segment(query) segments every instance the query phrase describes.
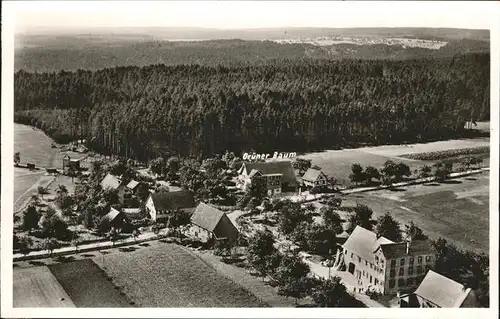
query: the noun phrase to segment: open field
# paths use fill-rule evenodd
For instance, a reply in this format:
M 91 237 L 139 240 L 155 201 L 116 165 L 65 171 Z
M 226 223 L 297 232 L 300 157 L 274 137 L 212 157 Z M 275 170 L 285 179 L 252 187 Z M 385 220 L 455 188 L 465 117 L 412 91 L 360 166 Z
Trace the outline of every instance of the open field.
M 432 240 L 442 237 L 462 248 L 488 253 L 489 249 L 489 175 L 484 174 L 448 181 L 442 184 L 435 183 L 424 185 L 413 185 L 397 191 L 385 190 L 347 196 L 357 202 L 368 205 L 374 212 L 374 219 L 386 212 L 390 212 L 403 226 L 412 219 Z
M 364 168 L 369 165 L 373 166 L 379 170 L 387 160 L 392 160 L 396 162 L 402 162 L 410 166 L 412 171 L 425 165 L 425 162 L 406 159 L 397 159 L 393 157 L 369 153 L 356 149 L 347 149 L 343 150 L 338 150 L 313 153 L 302 155 L 299 157 L 312 160 L 312 165 L 318 165 L 326 175 L 334 177 L 340 185 L 351 185 L 349 178 L 352 164 L 359 163 Z
M 32 163 L 38 166 L 46 167 L 51 166 L 55 156 L 58 151 L 56 148 L 51 148 L 52 140 L 40 130 L 37 129 L 30 126 L 14 123 L 14 152 L 20 152 L 21 158 L 21 163 Z
M 77 307 L 131 307 L 130 302 L 126 296 L 121 294 L 110 281 L 108 281 L 104 271 L 99 268 L 92 260 L 87 259 L 72 262 L 56 264 L 48 266 L 51 272 L 71 298 Z
M 123 253 L 107 255 L 103 258 L 98 256 L 93 260 L 100 265 L 113 280 L 117 284 L 141 307 L 262 307 L 255 297 L 242 289 L 228 279 L 222 276 L 200 259 L 184 248 L 173 244 L 159 243 L 160 244 Z
M 341 185 L 350 185 L 349 174 L 351 174 L 351 165 L 355 163 L 361 164 L 364 168 L 369 165 L 373 166 L 378 169 L 382 167 L 385 161 L 391 160 L 397 163 L 402 162 L 410 166 L 411 171 L 415 171 L 425 165 L 431 165 L 436 161 L 427 161 L 415 160 L 402 157 L 400 155 L 425 153 L 432 152 L 455 149 L 475 148 L 489 146 L 490 142 L 490 138 L 477 138 L 473 139 L 453 140 L 427 143 L 400 145 L 388 145 L 372 147 L 366 147 L 354 149 L 330 150 L 299 155 L 299 157 L 312 160 L 312 164 L 320 166 L 326 174 L 336 178 Z M 489 159 L 486 155 L 483 165 L 489 165 Z
M 75 307 L 75 305 L 71 299 L 47 267 L 44 266 L 40 267 L 36 267 L 20 269 L 14 269 L 13 274 L 13 307 L 17 308 L 32 307 Z

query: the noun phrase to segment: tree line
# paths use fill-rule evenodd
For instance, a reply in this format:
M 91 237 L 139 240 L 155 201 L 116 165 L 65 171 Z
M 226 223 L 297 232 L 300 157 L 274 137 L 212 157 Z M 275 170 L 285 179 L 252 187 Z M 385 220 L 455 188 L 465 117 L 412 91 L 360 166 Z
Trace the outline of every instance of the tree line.
M 60 142 L 85 137 L 96 150 L 146 160 L 157 157 L 167 151 L 181 155 L 206 157 L 227 150 L 239 153 L 243 150 L 257 149 L 262 153 L 276 150 L 305 151 L 366 143 L 377 144 L 432 140 L 464 136 L 464 122 L 473 119 L 482 120 L 489 119 L 489 54 L 469 54 L 450 58 L 395 61 L 344 60 L 340 61 L 316 60 L 280 60 L 273 64 L 235 67 L 194 65 L 131 67 L 121 67 L 92 71 L 33 73 L 22 71 L 15 73 L 15 122 L 37 126 Z

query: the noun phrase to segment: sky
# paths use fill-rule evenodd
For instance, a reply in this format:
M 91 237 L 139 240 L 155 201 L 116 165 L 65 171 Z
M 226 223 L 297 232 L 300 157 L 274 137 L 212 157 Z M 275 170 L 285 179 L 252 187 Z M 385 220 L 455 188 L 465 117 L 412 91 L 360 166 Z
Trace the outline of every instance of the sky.
M 11 1 L 1 4 L 15 11 L 13 15 L 16 31 L 33 30 L 41 28 L 122 27 L 198 27 L 228 29 L 286 27 L 373 27 L 377 26 L 390 27 L 444 27 L 478 29 L 487 29 L 500 11 L 496 2 L 496 10 L 492 10 L 494 3 L 490 2 L 385 2 L 367 1 L 361 2 L 347 1 L 257 1 L 201 1 L 154 1 L 150 2 L 120 1 L 66 1 L 62 2 L 48 1 Z

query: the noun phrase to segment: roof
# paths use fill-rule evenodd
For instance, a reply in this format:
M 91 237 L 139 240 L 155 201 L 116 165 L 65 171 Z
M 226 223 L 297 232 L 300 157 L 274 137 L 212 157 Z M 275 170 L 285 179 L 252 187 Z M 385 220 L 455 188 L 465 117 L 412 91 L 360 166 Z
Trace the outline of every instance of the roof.
M 260 171 L 263 175 L 278 174 L 284 175 L 282 181 L 293 185 L 297 184 L 296 177 L 292 165 L 291 161 L 275 161 L 271 162 L 246 162 L 242 164 L 242 168 L 238 171 L 243 172 L 244 168 L 249 175 L 254 169 Z
M 407 243 L 405 242 L 396 243 L 382 244 L 380 247 L 385 257 L 388 259 L 398 258 L 408 256 L 414 256 L 428 254 L 437 252 L 435 248 L 429 240 L 413 240 L 409 245 L 409 249 L 407 254 Z
M 421 283 L 415 292 L 415 294 L 425 299 L 442 308 L 456 308 L 460 307 L 471 291 L 471 289 L 466 289 L 463 285 L 433 271 L 429 270 Z
M 194 213 L 191 218 L 191 223 L 192 223 L 200 227 L 209 231 L 213 232 L 220 221 L 225 214 L 224 212 L 211 206 L 204 203 L 200 203 L 197 207 Z
M 344 248 L 351 252 L 353 252 L 364 259 L 370 261 L 374 260 L 374 256 L 373 252 L 382 244 L 386 244 L 393 243 L 392 241 L 384 237 L 377 238 L 376 234 L 360 226 L 356 226 L 356 227 L 349 237 L 343 245 Z
M 322 171 L 317 169 L 309 168 L 304 174 L 302 177 L 302 180 L 313 182 L 317 180 L 318 178 L 322 173 Z
M 134 180 L 132 180 L 127 184 L 127 188 L 132 189 L 130 190 L 134 190 L 139 184 L 139 182 Z
M 111 208 L 109 213 L 102 217 L 102 220 L 108 220 L 110 222 L 117 218 L 120 214 L 121 212 L 112 207 Z
M 117 189 L 122 184 L 121 180 L 117 177 L 109 173 L 108 173 L 101 182 L 100 184 L 103 189 L 111 188 L 112 189 Z
M 163 211 L 173 209 L 184 209 L 191 208 L 195 207 L 194 197 L 192 192 L 184 190 L 183 191 L 173 192 L 161 192 L 153 193 L 150 195 L 153 201 L 155 208 L 159 211 Z
M 251 178 L 257 174 L 261 174 L 260 175 L 262 174 L 256 169 L 252 169 L 249 175 L 250 179 Z

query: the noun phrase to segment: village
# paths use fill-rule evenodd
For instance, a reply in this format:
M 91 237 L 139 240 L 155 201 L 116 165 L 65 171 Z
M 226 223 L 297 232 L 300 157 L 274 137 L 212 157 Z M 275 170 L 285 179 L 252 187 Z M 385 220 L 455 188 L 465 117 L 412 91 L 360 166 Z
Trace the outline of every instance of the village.
M 369 166 L 364 171 L 360 164 L 353 163 L 350 178 L 353 184 L 346 186 L 339 183 L 335 175 L 325 173 L 322 168 L 299 156 L 288 159 L 263 157 L 246 161 L 229 152 L 200 161 L 172 156 L 160 157 L 146 163 L 124 158 L 103 156 L 88 150 L 82 141 L 69 146 L 58 146 L 61 160 L 57 167 L 40 168 L 31 163 L 21 164 L 22 154 L 16 153 L 14 160 L 17 169 L 40 170 L 51 180 L 46 186 L 39 186 L 14 217 L 14 267 L 27 268 L 54 263 L 68 263 L 96 250 L 102 253 L 102 267 L 106 267 L 104 253 L 118 249 L 125 251 L 128 246 L 153 245 L 146 242 L 159 242 L 183 246 L 210 264 L 215 270 L 233 281 L 242 276 L 262 278 L 262 284 L 252 279 L 238 283 L 265 304 L 274 307 L 273 301 L 281 296 L 303 304 L 331 307 L 481 307 L 480 302 L 484 296 L 477 296 L 475 289 L 485 290 L 482 286 L 469 287 L 439 272 L 453 262 L 443 255 L 443 249 L 454 250 L 441 238 L 429 238 L 413 220 L 402 225 L 388 212 L 376 218 L 371 208 L 356 200 L 355 195 L 367 191 L 390 190 L 422 184 L 443 183 L 447 180 L 483 173 L 482 159 L 473 156 L 461 157 L 461 169 L 443 163 L 413 171 L 405 164 L 388 161 L 379 169 Z M 263 289 L 274 297 L 269 301 L 261 294 Z

